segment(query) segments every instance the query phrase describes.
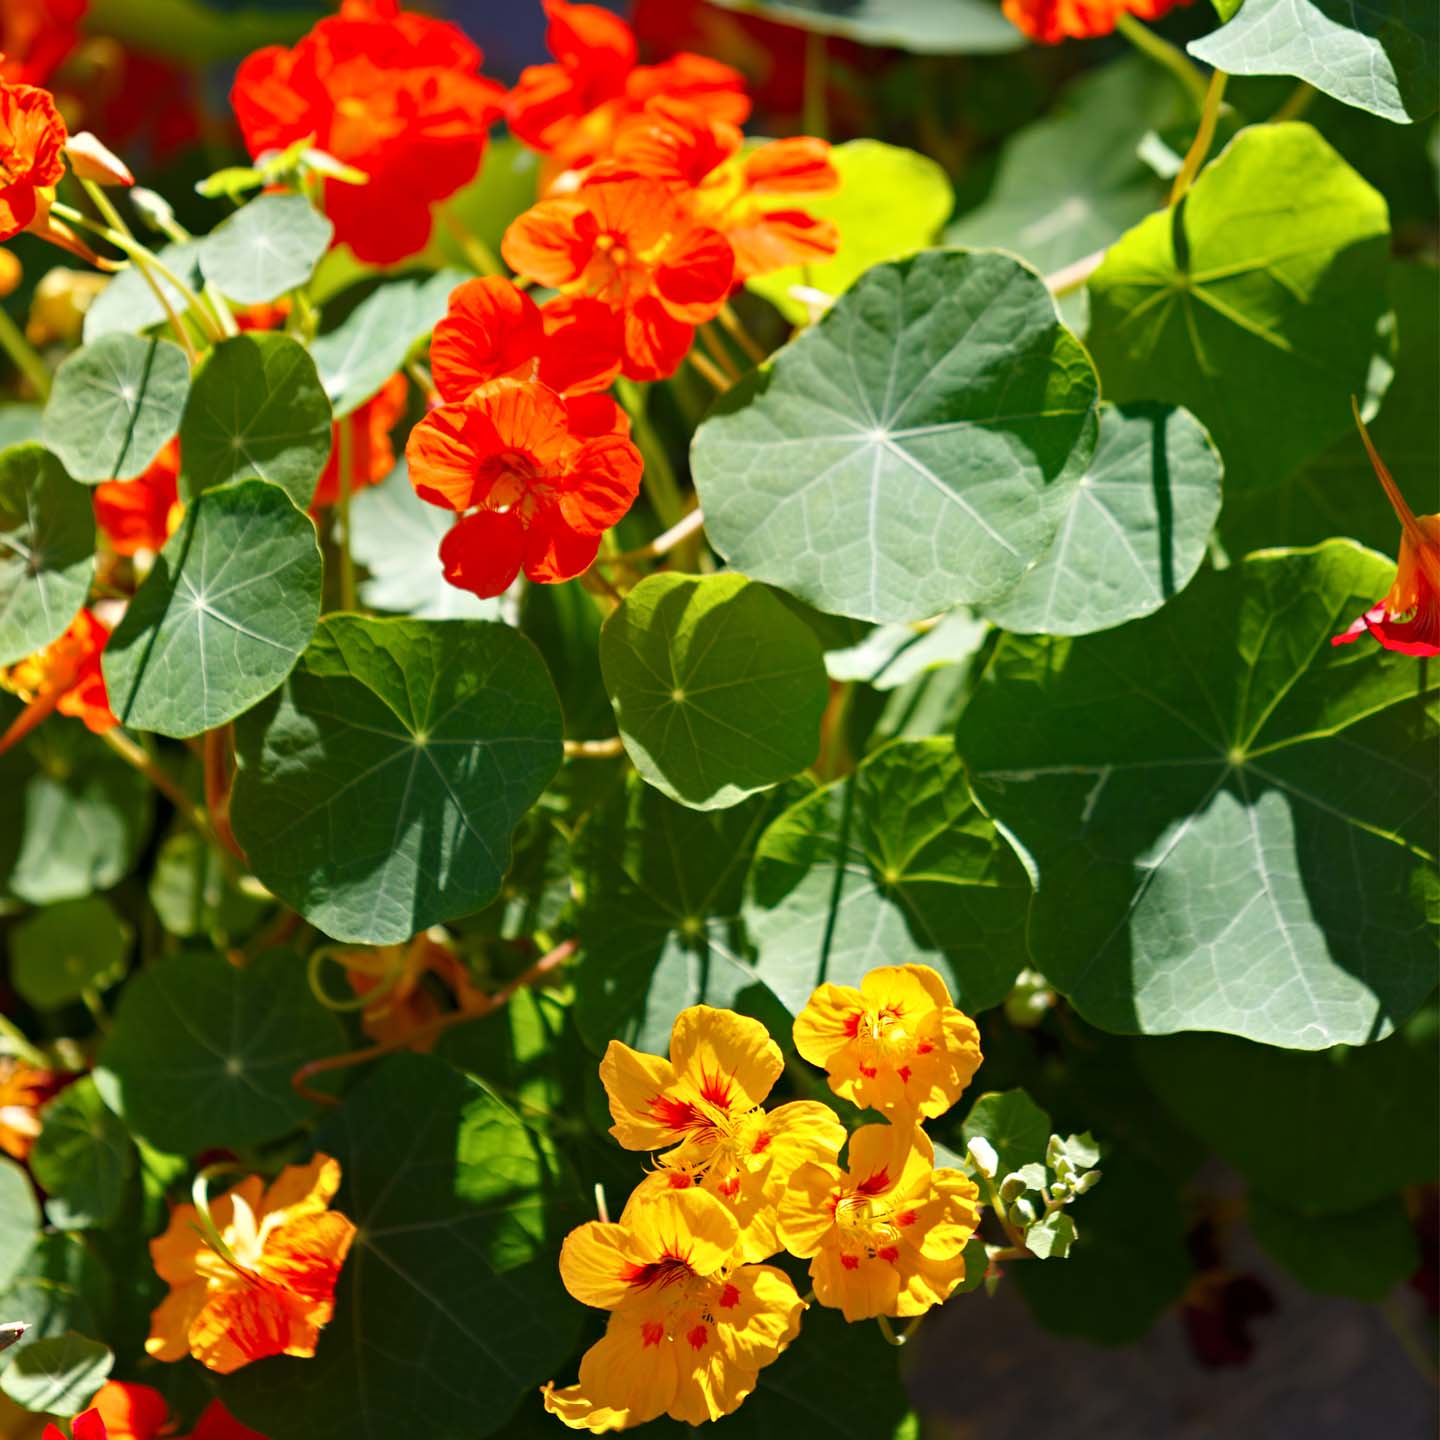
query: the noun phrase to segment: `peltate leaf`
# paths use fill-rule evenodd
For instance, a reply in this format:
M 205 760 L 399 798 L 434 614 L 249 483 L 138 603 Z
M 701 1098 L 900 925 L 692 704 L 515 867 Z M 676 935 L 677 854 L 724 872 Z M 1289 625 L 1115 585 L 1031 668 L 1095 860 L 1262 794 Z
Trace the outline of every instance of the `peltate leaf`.
M 40 1210 L 26 1172 L 6 1156 L 0 1156 L 0 1288 L 7 1288 L 20 1272 L 39 1236 Z
M 133 265 L 112 278 L 86 311 L 83 324 L 83 338 L 87 346 L 112 333 L 132 334 L 166 322 L 166 311 L 144 273 Z M 171 272 L 197 292 L 203 284 L 199 263 L 199 245 L 196 241 L 166 245 L 157 252 L 158 257 Z M 184 316 L 190 303 L 173 283 L 156 273 L 153 277 L 176 315 Z
M 0 1391 L 24 1409 L 34 1413 L 74 1416 L 86 1408 L 109 1374 L 114 1362 L 114 1355 L 106 1345 L 72 1332 L 64 1335 L 20 1344 L 0 1376 Z
M 1415 1227 L 1400 1196 L 1390 1196 L 1362 1210 L 1326 1217 L 1307 1217 L 1258 1193 L 1250 1196 L 1248 1215 L 1252 1229 L 1263 1247 L 1308 1289 L 1323 1294 L 1336 1294 L 1377 1303 L 1422 1267 Z
M 61 1336 L 72 1329 L 84 1334 L 99 1334 L 113 1299 L 113 1285 L 104 1266 L 81 1237 L 72 1233 L 52 1232 L 41 1236 L 17 1276 L 0 1294 L 0 1314 L 7 1316 L 7 1323 L 21 1317 L 28 1326 L 26 1342 Z
M 85 990 L 106 988 L 120 978 L 129 948 L 129 936 L 119 917 L 103 897 L 93 894 L 45 907 L 18 924 L 10 934 L 11 979 L 15 989 L 30 1005 L 43 1010 L 58 1009 L 79 999 Z
M 203 276 L 229 298 L 243 305 L 265 303 L 307 282 L 330 241 L 335 227 L 302 194 L 261 194 L 230 216 L 201 243 L 199 259 Z
M 997 1177 L 1019 1170 L 1022 1166 L 1043 1161 L 1051 1129 L 1051 1117 L 1022 1089 L 983 1093 L 972 1104 L 962 1126 L 962 1139 L 967 1144 L 977 1137 L 988 1141 L 996 1152 L 999 1162 Z
M 116 1216 L 135 1165 L 135 1152 L 124 1124 L 102 1099 L 91 1077 L 86 1077 L 63 1090 L 42 1112 L 43 1127 L 31 1154 L 32 1171 L 47 1194 L 45 1211 L 51 1224 L 62 1230 L 79 1230 L 104 1227 Z

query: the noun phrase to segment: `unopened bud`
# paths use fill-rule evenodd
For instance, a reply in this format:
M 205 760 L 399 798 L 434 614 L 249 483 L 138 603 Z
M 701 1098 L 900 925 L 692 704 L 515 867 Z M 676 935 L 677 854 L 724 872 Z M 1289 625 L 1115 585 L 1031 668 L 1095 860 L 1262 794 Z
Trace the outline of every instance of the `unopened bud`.
M 1090 1170 L 1080 1176 L 1076 1182 L 1074 1188 L 1077 1195 L 1085 1194 L 1100 1181 L 1102 1174 L 1101 1170 Z
M 1017 1200 L 1023 1195 L 1028 1187 L 1025 1179 L 1020 1173 L 1012 1173 L 1005 1176 L 999 1187 L 999 1194 L 1002 1200 L 1007 1203 Z
M 0 1352 L 17 1343 L 26 1334 L 28 1327 L 25 1322 L 0 1323 Z
M 998 1169 L 998 1156 L 992 1145 L 985 1138 L 976 1136 L 968 1142 L 967 1151 L 968 1156 L 978 1173 L 987 1178 L 993 1178 Z
M 1036 1211 L 1030 1201 L 1022 1198 L 1008 1207 L 1007 1216 L 1011 1224 L 1020 1229 L 1024 1229 L 1033 1224 L 1036 1218 Z
M 174 221 L 174 212 L 168 201 L 156 192 L 145 187 L 136 186 L 130 193 L 131 204 L 144 224 L 153 230 L 167 234 Z
M 65 147 L 65 152 L 77 177 L 105 186 L 133 186 L 134 178 L 129 168 L 92 133 L 87 131 L 71 135 Z
M 1063 1200 L 1067 1198 L 1071 1195 L 1072 1191 L 1070 1186 L 1062 1180 L 1058 1180 L 1051 1186 L 1050 1193 L 1055 1200 Z

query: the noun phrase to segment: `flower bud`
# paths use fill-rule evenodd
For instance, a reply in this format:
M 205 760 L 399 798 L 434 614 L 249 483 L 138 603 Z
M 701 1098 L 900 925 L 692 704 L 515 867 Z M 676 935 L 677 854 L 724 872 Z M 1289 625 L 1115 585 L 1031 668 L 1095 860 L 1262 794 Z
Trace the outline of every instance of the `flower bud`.
M 1090 1170 L 1080 1176 L 1075 1183 L 1074 1190 L 1077 1195 L 1083 1195 L 1091 1189 L 1100 1181 L 1102 1174 L 1101 1170 Z
M 1007 1217 L 1012 1225 L 1019 1229 L 1025 1229 L 1035 1222 L 1036 1216 L 1035 1208 L 1031 1202 L 1023 1198 L 1008 1207 Z
M 85 131 L 70 136 L 65 147 L 65 152 L 77 177 L 104 186 L 133 186 L 134 178 L 128 167 L 91 132 Z
M 976 1136 L 970 1140 L 967 1147 L 967 1155 L 980 1175 L 992 1179 L 998 1170 L 998 1156 L 992 1145 L 985 1138 Z
M 130 199 L 133 207 L 143 222 L 151 229 L 161 233 L 167 233 L 174 220 L 173 209 L 163 196 L 145 187 L 136 186 L 131 192 Z
M 1008 1203 L 1019 1199 L 1025 1192 L 1028 1187 L 1025 1178 L 1017 1172 L 1012 1172 L 1004 1177 L 999 1186 L 999 1194 L 1002 1201 Z

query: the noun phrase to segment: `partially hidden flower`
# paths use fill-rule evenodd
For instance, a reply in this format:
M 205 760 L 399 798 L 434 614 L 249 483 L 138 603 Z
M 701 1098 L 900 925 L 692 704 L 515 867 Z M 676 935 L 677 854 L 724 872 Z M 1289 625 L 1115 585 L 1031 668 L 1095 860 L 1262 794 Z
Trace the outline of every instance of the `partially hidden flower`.
M 543 0 L 548 23 L 546 40 L 555 63 L 526 67 L 506 101 L 506 119 L 511 132 L 524 143 L 550 157 L 549 174 L 582 168 L 608 157 L 619 125 L 659 95 L 737 126 L 748 117 L 750 106 L 739 71 L 704 56 L 681 51 L 659 65 L 638 66 L 635 34 L 621 18 L 599 6 Z
M 6 0 L 0 8 L 0 81 L 43 86 L 54 71 L 75 47 L 79 39 L 79 26 L 88 6 L 88 0 Z
M 909 964 L 872 969 L 857 988 L 826 983 L 818 987 L 794 1022 L 793 1037 L 800 1056 L 826 1070 L 832 1091 L 862 1108 L 928 1117 L 941 1115 L 955 1103 L 981 1063 L 979 1036 L 974 1022 L 954 1005 L 944 979 L 929 966 Z
M 760 1022 L 731 1011 L 700 1005 L 681 1011 L 673 1025 L 668 1059 L 639 1052 L 611 1040 L 599 1069 L 614 1120 L 611 1133 L 624 1148 L 658 1152 L 658 1167 L 636 1189 L 637 1198 L 698 1187 L 723 1202 L 739 1224 L 738 1244 L 744 1260 L 762 1260 L 782 1248 L 776 1228 L 776 1207 L 796 1168 L 813 1161 L 834 1162 L 845 1140 L 845 1130 L 831 1107 L 815 1101 L 792 1101 L 768 1111 L 762 1105 L 783 1069 L 782 1053 Z
M 1378 453 L 1356 407 L 1355 419 L 1376 475 L 1402 527 L 1395 580 L 1384 598 L 1332 639 L 1332 645 L 1349 644 L 1367 632 L 1386 649 L 1413 656 L 1440 656 L 1440 513 L 1416 517 Z
M 20 696 L 26 707 L 0 737 L 0 755 L 13 746 L 53 712 L 80 719 L 93 733 L 103 733 L 119 723 L 109 706 L 100 657 L 111 631 L 89 608 L 82 609 L 63 634 L 40 651 L 0 672 L 0 687 Z
M 310 506 L 312 512 L 337 503 L 340 497 L 340 463 L 342 452 L 349 458 L 350 494 L 383 481 L 394 469 L 396 459 L 390 435 L 405 411 L 409 385 L 402 373 L 389 379 L 376 394 L 335 423 L 330 457 L 319 479 Z M 341 427 L 348 431 L 342 442 Z
M 7 240 L 24 230 L 43 230 L 58 183 L 65 173 L 64 149 L 69 137 L 64 122 L 49 92 L 34 86 L 0 82 L 0 240 Z
M 428 932 L 422 932 L 407 943 L 362 950 L 335 950 L 332 957 L 344 968 L 348 983 L 356 996 L 371 997 L 360 1012 L 363 1031 L 377 1043 L 403 1043 L 448 1012 L 425 985 L 430 976 L 442 983 L 462 1012 L 480 1008 L 487 998 L 473 984 L 465 964 L 452 947 Z M 434 1046 L 435 1036 L 416 1042 L 412 1048 L 427 1050 Z
M 111 281 L 106 275 L 56 265 L 41 277 L 32 294 L 25 333 L 31 344 L 40 347 L 58 343 L 79 344 L 82 336 L 84 318 L 90 307 Z
M 1113 32 L 1121 15 L 1127 13 L 1148 21 L 1160 19 L 1178 4 L 1187 4 L 1190 0 L 1003 0 L 1002 8 L 1005 16 L 1030 38 L 1044 44 L 1057 44 L 1068 38 L 1083 39 L 1100 37 Z
M 848 1322 L 882 1316 L 915 1316 L 946 1300 L 965 1275 L 964 1251 L 979 1222 L 976 1185 L 959 1170 L 933 1167 L 933 1147 L 923 1131 L 911 1123 L 862 1126 L 850 1136 L 847 1170 L 813 1162 L 796 1170 L 779 1204 L 779 1232 L 788 1252 L 811 1261 L 810 1274 L 819 1303 L 842 1310 Z
M 697 1425 L 731 1413 L 756 1386 L 759 1370 L 774 1361 L 798 1332 L 803 1304 L 788 1276 L 771 1266 L 735 1263 L 736 1222 L 722 1204 L 702 1191 L 687 1190 L 628 1204 L 619 1223 L 590 1222 L 573 1231 L 564 1242 L 559 1261 L 561 1277 L 569 1292 L 582 1303 L 611 1312 L 605 1334 L 581 1358 L 578 1384 L 561 1389 L 543 1387 L 544 1407 L 573 1429 L 595 1432 L 629 1428 L 665 1415 Z
M 333 1316 L 335 1286 L 356 1231 L 350 1219 L 328 1208 L 342 1179 L 338 1162 L 322 1153 L 305 1166 L 288 1166 L 268 1188 L 253 1175 L 210 1205 L 210 1217 L 224 1253 L 212 1245 L 192 1204 L 176 1207 L 166 1231 L 149 1244 L 156 1272 L 172 1288 L 152 1316 L 146 1353 L 170 1363 L 192 1355 L 210 1370 L 226 1375 L 253 1361 L 275 1355 L 313 1356 L 320 1332 Z
M 26 1160 L 42 1127 L 40 1109 L 55 1092 L 58 1077 L 52 1072 L 29 1064 L 12 1056 L 0 1056 L 0 1150 L 22 1163 Z
M 271 45 L 247 57 L 238 70 L 231 97 L 246 145 L 253 157 L 314 136 L 313 145 L 369 176 L 363 186 L 327 179 L 324 208 L 335 226 L 337 243 L 348 243 L 360 260 L 378 264 L 395 263 L 424 249 L 432 230 L 431 206 L 471 181 L 480 167 L 490 126 L 502 111 L 504 89 L 478 74 L 483 55 L 454 25 L 399 9 L 396 0 L 344 0 L 339 15 L 323 19 L 292 49 Z
M 638 493 L 643 461 L 633 443 L 617 434 L 590 436 L 574 433 L 563 397 L 539 382 L 510 382 L 485 387 L 466 402 L 440 405 L 414 427 L 406 450 L 411 481 L 421 499 L 463 514 L 441 542 L 440 554 L 447 581 L 482 596 L 500 595 L 523 570 L 532 581 L 552 584 L 582 573 L 594 561 L 602 533 L 625 515 Z
M 629 169 L 608 167 L 588 175 L 573 193 L 539 202 L 514 220 L 503 237 L 502 253 L 514 271 L 569 296 L 587 296 L 604 302 L 619 314 L 623 329 L 623 374 L 638 381 L 665 378 L 677 369 L 693 341 L 695 326 L 716 316 L 726 300 L 735 276 L 735 256 L 728 241 L 716 230 L 693 220 L 678 197 L 664 181 Z
M 165 1397 L 150 1386 L 111 1380 L 106 1382 L 94 1398 L 91 1411 L 103 1423 L 108 1440 L 160 1440 L 173 1434 L 175 1429 Z M 238 1422 L 219 1400 L 214 1400 L 203 1412 L 188 1440 L 266 1440 L 261 1435 Z
M 93 498 L 96 523 L 117 555 L 133 556 L 143 551 L 158 551 L 177 527 L 184 509 L 177 494 L 180 463 L 178 438 L 171 438 L 143 473 L 133 479 L 105 481 L 95 487 Z

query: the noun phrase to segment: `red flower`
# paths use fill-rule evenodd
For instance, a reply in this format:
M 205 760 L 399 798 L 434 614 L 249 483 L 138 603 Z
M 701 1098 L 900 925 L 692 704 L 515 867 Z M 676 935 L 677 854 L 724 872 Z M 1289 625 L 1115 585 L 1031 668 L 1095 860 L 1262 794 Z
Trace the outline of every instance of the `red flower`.
M 723 234 L 735 253 L 735 280 L 740 281 L 788 266 L 825 261 L 835 255 L 840 240 L 834 222 L 813 217 L 793 204 L 794 196 L 832 192 L 840 183 L 825 141 L 805 136 L 765 143 L 741 155 L 743 137 L 738 128 L 660 99 L 622 126 L 615 143 L 616 162 L 671 184 L 695 220 Z
M 149 1386 L 109 1380 L 95 1396 L 92 1409 L 76 1421 L 76 1440 L 84 1440 L 87 1433 L 101 1440 L 157 1440 L 170 1434 L 172 1429 L 168 1405 L 163 1395 Z M 266 1440 L 263 1436 L 236 1421 L 220 1401 L 215 1399 L 203 1413 L 188 1440 Z M 81 1431 L 80 1420 L 85 1421 L 89 1431 Z
M 133 555 L 143 550 L 159 551 L 176 527 L 181 512 L 178 497 L 179 438 L 172 438 L 142 475 L 129 480 L 103 482 L 94 489 L 95 520 L 118 555 Z
M 31 85 L 43 85 L 58 66 L 74 48 L 79 37 L 79 23 L 87 8 L 87 0 L 6 0 L 0 8 L 0 80 Z
M 534 581 L 551 584 L 581 574 L 594 559 L 602 532 L 626 514 L 637 494 L 643 462 L 630 441 L 612 434 L 588 439 L 571 431 L 564 399 L 539 382 L 490 384 L 466 402 L 441 405 L 414 428 L 407 449 L 411 480 L 422 500 L 466 513 L 443 539 L 440 554 L 449 582 L 483 596 L 500 594 L 522 570 Z
M 350 494 L 384 480 L 395 467 L 395 456 L 390 435 L 406 408 L 408 388 L 404 374 L 391 377 L 375 396 L 335 423 L 331 455 L 320 477 L 310 507 L 312 513 L 338 501 L 340 488 L 339 458 L 341 449 L 340 427 L 348 427 L 351 464 Z
M 638 381 L 665 378 L 679 366 L 693 339 L 695 325 L 714 317 L 726 300 L 735 272 L 734 252 L 722 234 L 693 220 L 664 181 L 624 169 L 611 169 L 588 176 L 572 195 L 542 201 L 518 217 L 507 230 L 501 250 L 514 271 L 568 294 L 600 299 L 619 313 L 623 327 L 623 374 Z
M 340 243 L 348 243 L 362 261 L 391 264 L 424 249 L 432 229 L 431 206 L 471 181 L 480 166 L 489 127 L 502 109 L 503 90 L 477 73 L 483 54 L 454 26 L 397 9 L 397 0 L 344 0 L 339 17 L 323 19 L 292 49 L 275 46 L 256 51 L 240 67 L 231 96 L 247 146 L 253 156 L 313 135 L 317 146 L 369 175 L 367 185 L 326 182 L 326 209 Z
M 1418 657 L 1440 655 L 1440 513 L 1416 518 L 1375 448 L 1356 408 L 1356 422 L 1376 474 L 1402 526 L 1396 578 L 1386 597 L 1332 639 L 1332 645 L 1348 644 L 1368 632 L 1386 649 Z
M 27 706 L 0 738 L 0 755 L 23 738 L 53 711 L 82 720 L 92 732 L 102 733 L 119 723 L 109 708 L 100 656 L 111 630 L 88 609 L 82 609 L 65 632 L 48 646 L 0 673 L 0 686 L 24 697 Z
M 1067 38 L 1094 38 L 1112 33 L 1121 14 L 1127 12 L 1145 20 L 1158 20 L 1178 4 L 1187 4 L 1190 0 L 1003 0 L 1003 13 L 1030 38 L 1045 44 L 1057 44 Z
M 23 230 L 43 228 L 56 186 L 65 173 L 64 150 L 68 137 L 66 127 L 49 92 L 29 85 L 0 83 L 0 240 L 7 240 Z

